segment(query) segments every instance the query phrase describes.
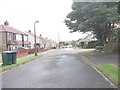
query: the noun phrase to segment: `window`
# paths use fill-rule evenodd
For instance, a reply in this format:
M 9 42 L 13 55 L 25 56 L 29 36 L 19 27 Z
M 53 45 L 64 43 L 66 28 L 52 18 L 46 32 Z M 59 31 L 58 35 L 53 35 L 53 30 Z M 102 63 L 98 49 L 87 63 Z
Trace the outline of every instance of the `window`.
M 7 38 L 8 42 L 10 40 L 12 40 L 12 33 L 8 32 L 7 34 Z

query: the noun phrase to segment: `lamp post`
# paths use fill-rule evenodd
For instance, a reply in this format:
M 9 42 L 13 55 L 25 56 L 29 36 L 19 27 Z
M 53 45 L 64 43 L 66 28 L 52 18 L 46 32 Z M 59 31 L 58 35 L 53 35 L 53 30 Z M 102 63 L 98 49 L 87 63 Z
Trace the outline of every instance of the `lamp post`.
M 34 43 L 35 49 L 35 56 L 37 56 L 37 52 L 36 41 L 36 25 L 35 27 L 36 23 L 39 23 L 39 21 L 35 21 L 34 24 L 34 41 L 35 45 Z

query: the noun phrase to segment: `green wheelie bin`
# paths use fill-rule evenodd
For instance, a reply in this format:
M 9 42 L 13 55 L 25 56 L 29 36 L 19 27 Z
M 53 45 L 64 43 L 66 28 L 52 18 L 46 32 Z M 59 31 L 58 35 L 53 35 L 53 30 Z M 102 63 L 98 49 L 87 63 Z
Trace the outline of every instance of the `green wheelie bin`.
M 12 64 L 16 64 L 17 59 L 16 58 L 16 53 L 18 52 L 13 51 L 12 54 Z
M 3 65 L 7 65 L 16 64 L 16 53 L 18 52 L 12 51 L 5 51 L 3 52 L 2 53 L 2 57 Z
M 3 52 L 2 53 L 2 59 L 3 65 L 11 65 L 12 63 L 13 54 L 12 56 L 13 52 L 11 51 L 5 51 Z

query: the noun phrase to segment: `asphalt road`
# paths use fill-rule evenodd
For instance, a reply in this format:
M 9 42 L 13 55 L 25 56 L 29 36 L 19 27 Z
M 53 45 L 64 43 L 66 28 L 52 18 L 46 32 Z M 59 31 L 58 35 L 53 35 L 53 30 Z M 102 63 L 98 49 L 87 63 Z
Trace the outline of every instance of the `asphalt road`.
M 90 66 L 89 65 L 82 62 L 81 57 L 76 50 L 58 50 L 57 51 L 51 52 L 44 55 L 40 58 L 36 60 L 30 62 L 3 73 L 2 76 L 2 87 L 5 88 L 111 88 L 111 85 L 96 71 Z

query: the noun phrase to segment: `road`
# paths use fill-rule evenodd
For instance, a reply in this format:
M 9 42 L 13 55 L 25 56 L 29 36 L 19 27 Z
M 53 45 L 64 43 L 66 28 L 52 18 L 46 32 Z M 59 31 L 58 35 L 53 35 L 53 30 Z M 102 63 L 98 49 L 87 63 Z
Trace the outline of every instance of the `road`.
M 17 67 L 2 74 L 2 87 L 5 88 L 111 88 L 111 85 L 96 71 L 89 65 L 84 63 L 81 59 L 82 59 L 81 55 L 78 54 L 78 51 L 74 50 L 70 49 L 72 50 L 56 50 L 56 51 L 45 54 L 41 57 L 38 59 L 25 64 Z

